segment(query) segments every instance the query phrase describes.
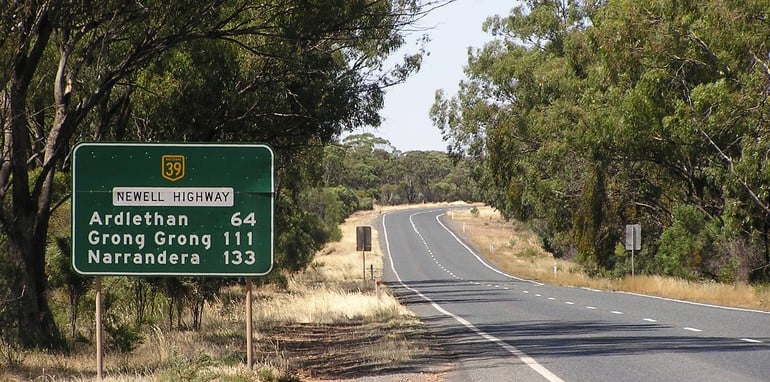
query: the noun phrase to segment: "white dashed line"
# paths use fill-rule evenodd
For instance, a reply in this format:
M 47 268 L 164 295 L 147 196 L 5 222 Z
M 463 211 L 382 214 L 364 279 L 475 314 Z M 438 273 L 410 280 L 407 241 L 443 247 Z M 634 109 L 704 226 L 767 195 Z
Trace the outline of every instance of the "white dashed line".
M 422 297 L 432 303 L 438 310 L 462 323 L 485 339 L 491 342 L 496 343 L 515 355 L 527 358 L 526 354 L 521 353 L 515 348 L 508 346 L 498 339 L 481 331 L 463 319 L 451 313 L 447 312 L 431 300 L 415 290 L 407 286 L 399 279 L 403 286 L 415 292 Z M 416 228 L 412 222 L 413 227 L 420 237 L 429 255 L 441 269 L 454 278 L 460 280 L 465 281 L 446 268 L 433 253 L 425 240 Z M 561 380 L 533 360 L 529 366 L 550 380 Z M 496 284 L 490 284 L 478 282 L 470 282 L 469 284 L 484 286 L 491 288 L 501 288 L 505 290 L 510 290 L 507 286 Z M 763 344 L 764 341 L 751 338 L 738 338 L 737 340 L 743 342 L 753 344 Z M 704 330 L 692 327 L 683 327 L 682 329 L 688 331 L 698 333 Z M 656 319 L 645 317 L 640 320 L 651 323 L 658 323 Z M 542 286 L 542 284 L 529 280 L 520 279 L 509 275 L 505 276 L 524 281 L 528 281 Z M 622 311 L 613 310 L 609 313 L 616 315 L 625 315 Z M 585 308 L 589 310 L 597 310 L 598 308 L 594 306 L 586 306 Z M 545 297 L 550 301 L 556 301 L 557 297 Z M 569 305 L 576 305 L 571 301 L 565 301 L 564 304 Z M 599 290 L 588 288 L 582 288 L 591 291 L 599 292 Z M 529 290 L 522 290 L 522 293 L 530 294 Z M 538 297 L 544 297 L 542 294 L 534 293 Z M 491 269 L 491 267 L 482 261 L 482 263 Z M 390 246 L 388 245 L 386 236 L 386 246 Z
M 542 376 L 549 382 L 563 382 L 563 380 L 554 374 L 531 357 L 517 348 L 494 336 L 480 329 L 465 319 L 447 310 L 418 290 L 407 285 L 400 276 L 395 267 L 388 238 L 387 227 L 385 220 L 387 214 L 382 216 L 382 224 L 385 241 L 385 252 L 389 260 L 390 266 L 394 276 L 400 285 L 416 294 L 432 305 L 437 311 L 447 316 L 452 318 L 487 341 L 495 344 L 504 349 L 523 363 Z M 419 233 L 412 219 L 415 214 L 409 216 L 414 232 Z
M 456 240 L 458 244 L 462 246 L 483 265 L 492 271 L 510 279 L 513 279 L 521 281 L 528 282 L 535 285 L 542 286 L 545 284 L 536 281 L 520 278 L 503 272 L 492 266 L 485 261 L 477 254 L 467 245 L 450 229 L 441 221 L 440 217 L 445 214 L 441 213 L 443 214 L 436 215 L 435 220 Z M 410 222 L 414 230 L 418 232 L 414 223 L 412 219 L 413 214 L 410 218 Z

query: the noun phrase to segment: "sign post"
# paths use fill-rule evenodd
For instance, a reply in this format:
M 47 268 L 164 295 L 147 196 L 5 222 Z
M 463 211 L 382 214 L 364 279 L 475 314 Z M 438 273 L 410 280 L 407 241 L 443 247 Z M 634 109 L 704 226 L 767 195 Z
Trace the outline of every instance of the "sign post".
M 148 277 L 169 276 L 246 277 L 248 299 L 251 277 L 267 275 L 273 267 L 274 155 L 270 146 L 254 144 L 162 144 L 140 143 L 80 143 L 73 150 L 72 235 L 72 266 L 79 274 L 97 276 L 97 294 L 101 292 L 100 276 L 137 276 Z M 97 343 L 101 340 L 101 321 L 97 319 Z M 101 377 L 101 354 L 96 357 Z M 251 345 L 251 322 L 247 336 Z M 102 314 L 97 302 L 97 317 Z
M 95 277 L 95 293 L 96 313 L 95 319 L 97 323 L 96 338 L 96 352 L 97 374 L 97 381 L 103 381 L 103 357 L 104 357 L 102 332 L 102 304 L 101 277 Z
M 365 255 L 366 251 L 371 251 L 372 247 L 371 240 L 372 235 L 371 232 L 371 226 L 356 226 L 356 251 L 362 251 L 363 278 L 366 283 L 366 266 Z
M 246 280 L 246 315 L 247 319 L 246 323 L 247 337 L 246 335 L 247 343 L 247 366 L 250 370 L 253 369 L 253 316 L 252 299 L 253 301 L 252 293 L 253 285 L 252 278 L 248 277 Z
M 641 228 L 640 224 L 633 224 L 631 225 L 626 225 L 625 230 L 625 249 L 631 251 L 631 271 L 632 277 L 635 275 L 634 270 L 634 253 L 641 249 Z

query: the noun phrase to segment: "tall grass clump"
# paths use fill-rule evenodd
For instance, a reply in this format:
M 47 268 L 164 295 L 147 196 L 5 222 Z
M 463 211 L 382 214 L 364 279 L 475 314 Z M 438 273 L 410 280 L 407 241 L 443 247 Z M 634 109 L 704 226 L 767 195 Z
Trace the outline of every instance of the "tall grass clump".
M 255 317 L 258 322 L 265 324 L 305 323 L 330 324 L 352 321 L 383 321 L 411 316 L 410 312 L 398 303 L 394 297 L 387 293 L 381 293 L 379 300 L 376 295 L 344 291 L 337 288 L 317 287 L 296 287 L 293 291 L 277 295 L 270 299 L 261 303 Z

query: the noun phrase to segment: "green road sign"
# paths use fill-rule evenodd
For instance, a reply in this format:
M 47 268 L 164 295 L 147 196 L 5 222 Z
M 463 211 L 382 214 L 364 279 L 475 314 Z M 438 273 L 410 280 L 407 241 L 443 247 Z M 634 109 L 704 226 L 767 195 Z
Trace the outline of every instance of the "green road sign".
M 73 149 L 73 204 L 72 208 L 73 268 L 80 274 L 97 275 L 178 276 L 259 276 L 269 273 L 273 265 L 273 220 L 274 186 L 273 152 L 268 146 L 244 144 L 207 144 L 81 143 Z

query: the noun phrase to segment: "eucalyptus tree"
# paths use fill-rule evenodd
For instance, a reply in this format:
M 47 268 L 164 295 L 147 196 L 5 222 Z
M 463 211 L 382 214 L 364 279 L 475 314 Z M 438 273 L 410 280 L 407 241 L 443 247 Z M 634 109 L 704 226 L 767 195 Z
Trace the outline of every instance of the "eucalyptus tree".
M 770 80 L 766 53 L 769 29 L 767 21 L 770 5 L 763 1 L 691 2 L 676 3 L 616 1 L 608 3 L 600 13 L 591 34 L 600 51 L 608 83 L 620 100 L 614 135 L 627 154 L 625 158 L 638 173 L 633 189 L 645 190 L 635 200 L 655 232 L 662 235 L 659 242 L 664 250 L 658 255 L 660 263 L 670 263 L 669 241 L 682 223 L 682 216 L 692 216 L 692 226 L 697 226 L 697 216 L 703 215 L 717 235 L 694 231 L 674 240 L 685 241 L 708 237 L 711 241 L 701 250 L 681 254 L 682 273 L 715 277 L 733 264 L 741 264 L 744 279 L 749 269 L 768 264 L 768 195 L 766 187 L 767 169 L 757 158 L 763 158 L 767 145 L 760 143 L 767 139 L 766 109 L 761 107 L 767 100 L 766 86 Z M 683 214 L 691 205 L 697 213 Z M 764 262 L 757 255 L 763 251 Z
M 288 188 L 303 164 L 312 163 L 313 151 L 305 148 L 326 143 L 343 129 L 363 123 L 378 124 L 377 110 L 382 105 L 382 88 L 402 80 L 419 67 L 419 55 L 405 57 L 404 63 L 388 70 L 382 68 L 383 59 L 403 43 L 402 32 L 443 0 L 409 1 L 370 0 L 260 1 L 209 0 L 195 3 L 180 1 L 122 1 L 88 2 L 64 0 L 11 0 L 0 5 L 0 98 L 3 132 L 0 171 L 0 223 L 7 238 L 13 301 L 17 301 L 16 331 L 25 346 L 55 347 L 61 340 L 47 301 L 45 265 L 46 237 L 52 210 L 67 197 L 53 192 L 56 171 L 67 170 L 69 148 L 77 140 L 162 140 L 261 140 L 279 148 L 279 167 L 287 168 L 279 182 Z M 176 107 L 188 100 L 190 108 L 170 112 L 149 107 L 151 101 Z M 179 102 L 169 102 L 164 96 L 178 97 Z
M 548 247 L 559 255 L 574 254 L 574 241 L 568 237 L 573 225 L 572 212 L 582 206 L 589 210 L 596 206 L 599 210 L 587 215 L 592 219 L 578 224 L 591 229 L 593 237 L 607 233 L 596 231 L 606 213 L 601 210 L 607 205 L 599 201 L 604 193 L 602 173 L 606 171 L 601 165 L 588 167 L 592 157 L 600 155 L 599 148 L 587 144 L 581 119 L 585 111 L 580 106 L 580 90 L 586 86 L 585 68 L 580 67 L 579 60 L 586 58 L 580 54 L 578 35 L 589 26 L 599 2 L 559 1 L 527 1 L 512 10 L 507 17 L 496 16 L 488 19 L 484 27 L 497 38 L 481 48 L 471 51 L 466 69 L 467 80 L 462 81 L 456 98 L 448 99 L 439 91 L 431 113 L 435 125 L 441 129 L 454 154 L 475 158 L 479 168 L 475 173 L 487 200 L 506 216 L 534 222 Z M 595 248 L 586 248 L 586 252 L 594 254 Z
M 623 223 L 639 220 L 646 227 L 645 258 L 651 272 L 662 269 L 655 262 L 666 262 L 671 269 L 671 258 L 656 258 L 657 247 L 663 246 L 662 257 L 683 234 L 695 241 L 709 240 L 678 260 L 684 274 L 713 276 L 736 259 L 743 268 L 764 265 L 755 259 L 762 246 L 766 265 L 770 255 L 768 247 L 767 132 L 766 104 L 770 74 L 767 49 L 769 5 L 763 1 L 578 1 L 527 1 L 508 16 L 489 19 L 486 27 L 500 38 L 472 52 L 458 96 L 448 100 L 439 92 L 432 114 L 436 125 L 441 128 L 456 153 L 481 159 L 478 179 L 489 186 L 487 198 L 507 215 L 532 222 L 557 254 L 576 254 L 589 268 L 602 271 L 624 266 L 613 250 L 619 243 Z M 680 229 L 688 218 L 698 230 Z

